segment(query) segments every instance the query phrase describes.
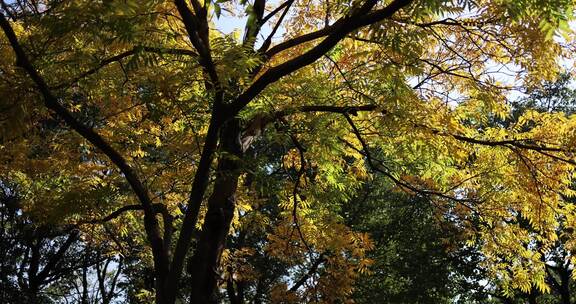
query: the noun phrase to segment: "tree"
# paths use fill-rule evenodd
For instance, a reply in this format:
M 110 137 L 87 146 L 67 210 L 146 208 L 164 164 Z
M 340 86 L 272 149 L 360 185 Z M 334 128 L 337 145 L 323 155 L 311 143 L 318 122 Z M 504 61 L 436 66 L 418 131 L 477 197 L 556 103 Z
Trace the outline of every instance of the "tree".
M 483 288 L 482 281 L 489 280 L 480 265 L 482 256 L 476 247 L 465 245 L 457 225 L 436 210 L 431 202 L 422 197 L 411 197 L 390 189 L 390 185 L 377 181 L 365 188 L 356 199 L 351 200 L 345 212 L 348 224 L 355 229 L 370 233 L 375 243 L 375 249 L 368 254 L 373 261 L 368 274 L 359 278 L 354 296 L 355 303 L 490 303 L 490 294 Z
M 80 239 L 79 231 L 75 227 L 54 225 L 39 221 L 22 209 L 21 200 L 17 189 L 3 183 L 0 188 L 0 252 L 2 259 L 0 270 L 0 300 L 4 303 L 57 303 L 71 293 L 77 277 L 75 273 L 81 270 L 84 274 L 83 279 L 86 280 L 86 272 L 95 266 L 97 270 L 104 269 L 98 273 L 99 285 L 102 294 L 101 303 L 109 303 L 114 296 L 114 290 L 122 267 L 117 267 L 111 283 L 107 282 L 106 270 L 110 264 L 111 258 L 103 258 L 103 254 L 110 254 L 102 249 L 92 248 Z M 88 298 L 88 290 L 84 284 L 84 295 Z M 88 303 L 87 299 L 82 299 L 77 303 Z M 92 254 L 96 250 L 100 251 L 98 255 Z
M 485 126 L 486 119 L 510 115 L 505 96 L 515 87 L 492 78 L 495 68 L 510 68 L 525 87 L 555 76 L 558 58 L 566 48 L 551 37 L 556 33 L 571 34 L 566 25 L 571 18 L 571 1 L 375 1 L 288 1 L 272 4 L 265 1 L 102 1 L 3 1 L 0 26 L 5 34 L 1 48 L 2 170 L 21 183 L 51 186 L 31 188 L 28 201 L 37 214 L 56 215 L 55 220 L 91 228 L 98 218 L 138 235 L 142 230 L 153 266 L 155 303 L 174 303 L 178 297 L 194 303 L 214 303 L 227 238 L 238 233 L 234 222 L 259 200 L 277 202 L 283 211 L 274 213 L 268 251 L 279 260 L 291 258 L 304 276 L 295 288 L 280 283 L 270 292 L 273 300 L 331 302 L 347 296 L 352 289 L 337 290 L 334 286 L 351 286 L 356 274 L 366 267 L 365 251 L 372 247 L 368 237 L 347 228 L 336 211 L 374 174 L 382 174 L 404 191 L 433 197 L 438 207 L 462 219 L 468 236 L 482 243 L 486 256 L 523 257 L 505 278 L 525 291 L 533 284 L 546 293 L 543 262 L 527 241 L 525 228 L 506 223 L 519 213 L 538 228 L 543 246 L 554 240 L 558 212 L 572 220 L 572 211 L 564 206 L 558 194 L 573 195 L 568 185 L 573 167 L 574 120 L 557 113 L 526 112 L 513 127 Z M 223 11 L 247 16 L 243 36 L 218 34 L 213 23 Z M 266 183 L 244 184 L 251 174 L 264 179 L 282 168 L 276 192 L 263 196 L 257 187 Z M 266 154 L 277 157 L 253 168 Z M 283 41 L 273 41 L 280 28 L 284 30 Z M 189 279 L 182 275 L 189 257 Z M 179 290 L 186 279 L 189 296 Z M 312 275 L 322 265 L 327 266 L 321 275 Z M 496 267 L 493 273 L 509 273 Z M 376 158 L 378 150 L 387 158 Z
M 550 286 L 551 294 L 542 294 L 538 291 L 536 286 L 532 286 L 529 292 L 515 291 L 508 291 L 510 298 L 523 299 L 536 301 L 546 303 L 572 303 L 572 291 L 574 283 L 571 277 L 571 272 L 574 267 L 570 242 L 572 229 L 566 221 L 566 218 L 560 215 L 558 219 L 559 224 L 555 231 L 555 241 L 544 247 L 539 240 L 541 232 L 520 215 L 510 221 L 515 224 L 523 226 L 530 232 L 529 237 L 535 248 L 540 254 L 540 258 L 545 268 L 545 282 Z M 508 119 L 499 123 L 510 124 L 517 123 L 518 117 L 522 116 L 523 112 L 532 110 L 543 112 L 559 111 L 568 116 L 574 114 L 575 92 L 570 83 L 571 74 L 567 73 L 561 73 L 556 80 L 544 82 L 542 86 L 528 91 L 526 95 L 513 103 L 513 115 Z M 564 203 L 567 208 L 572 208 L 573 198 L 563 196 Z M 505 257 L 500 257 L 505 261 Z

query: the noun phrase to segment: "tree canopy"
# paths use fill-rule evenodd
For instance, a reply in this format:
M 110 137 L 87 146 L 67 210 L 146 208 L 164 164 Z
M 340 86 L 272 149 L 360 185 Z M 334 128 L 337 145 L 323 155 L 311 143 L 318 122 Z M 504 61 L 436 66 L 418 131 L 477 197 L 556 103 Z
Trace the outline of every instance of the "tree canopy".
M 449 280 L 463 284 L 475 282 L 490 301 L 524 295 L 531 301 L 540 294 L 560 293 L 574 262 L 576 213 L 572 178 L 575 165 L 576 119 L 570 106 L 569 76 L 559 76 L 573 59 L 573 0 L 400 0 L 170 1 L 0 0 L 0 175 L 2 236 L 0 249 L 13 259 L 2 265 L 2 287 L 26 290 L 29 301 L 52 301 L 55 294 L 81 303 L 106 302 L 121 296 L 134 303 L 335 303 L 374 298 L 403 301 L 401 293 L 377 293 L 369 281 L 374 270 L 400 271 L 395 282 L 382 282 L 386 288 L 409 290 L 412 283 L 424 277 L 413 264 L 418 254 L 437 258 L 437 283 Z M 430 285 L 417 301 L 441 301 L 460 287 Z M 219 24 L 237 19 L 236 31 L 221 33 Z M 404 263 L 394 268 L 382 268 L 385 262 Z M 489 282 L 487 287 L 472 277 L 481 275 Z M 414 259 L 398 259 L 411 252 Z

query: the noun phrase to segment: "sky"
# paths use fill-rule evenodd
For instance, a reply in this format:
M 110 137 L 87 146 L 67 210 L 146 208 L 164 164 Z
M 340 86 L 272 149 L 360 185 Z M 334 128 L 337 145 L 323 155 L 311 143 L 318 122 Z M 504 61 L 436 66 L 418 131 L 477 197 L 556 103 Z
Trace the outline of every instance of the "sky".
M 230 34 L 237 30 L 238 33 L 238 37 L 242 38 L 244 34 L 244 27 L 248 18 L 246 15 L 234 16 L 227 12 L 223 9 L 221 14 L 219 18 L 214 17 L 213 19 L 216 29 L 224 34 Z M 262 27 L 257 41 L 257 45 L 263 41 L 271 32 L 273 24 L 274 18 L 272 18 Z M 281 26 L 275 34 L 272 40 L 273 43 L 281 40 L 283 35 L 285 31 Z M 272 7 L 275 7 L 274 1 L 272 1 Z

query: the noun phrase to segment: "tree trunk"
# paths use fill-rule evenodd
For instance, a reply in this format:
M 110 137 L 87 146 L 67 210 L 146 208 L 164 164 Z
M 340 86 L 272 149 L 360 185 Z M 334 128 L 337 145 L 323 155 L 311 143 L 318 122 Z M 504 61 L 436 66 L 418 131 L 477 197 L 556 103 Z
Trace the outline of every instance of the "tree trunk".
M 538 304 L 537 301 L 537 293 L 535 291 L 531 291 L 528 295 L 528 303 L 531 304 Z
M 564 267 L 560 269 L 561 286 L 560 290 L 561 302 L 563 304 L 569 304 L 571 303 L 570 298 L 570 281 L 571 271 Z
M 214 187 L 211 195 L 208 200 L 208 209 L 204 221 L 201 234 L 197 243 L 195 253 L 188 266 L 191 277 L 191 293 L 190 302 L 195 304 L 216 303 L 215 292 L 219 276 L 217 272 L 222 252 L 225 247 L 225 243 L 234 214 L 238 181 L 240 175 L 239 168 L 239 160 L 242 156 L 241 136 L 240 123 L 238 119 L 233 119 L 224 125 L 220 134 L 220 152 Z

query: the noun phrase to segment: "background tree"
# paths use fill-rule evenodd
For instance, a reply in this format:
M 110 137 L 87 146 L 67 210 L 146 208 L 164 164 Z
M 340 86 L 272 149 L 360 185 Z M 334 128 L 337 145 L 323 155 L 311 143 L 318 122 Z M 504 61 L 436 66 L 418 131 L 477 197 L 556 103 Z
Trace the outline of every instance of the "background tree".
M 2 258 L 0 277 L 1 290 L 0 297 L 3 303 L 61 303 L 69 298 L 76 299 L 78 303 L 110 303 L 117 295 L 117 282 L 122 269 L 117 258 L 111 257 L 107 250 L 90 245 L 81 239 L 79 230 L 70 226 L 60 226 L 39 221 L 22 208 L 22 200 L 18 193 L 22 190 L 2 182 L 0 200 L 0 251 Z M 88 282 L 87 273 L 93 270 L 97 271 L 95 275 L 98 280 L 98 292 L 94 293 L 87 286 Z M 117 262 L 111 278 L 109 267 L 112 261 Z
M 354 299 L 357 303 L 488 303 L 493 299 L 482 283 L 487 279 L 485 271 L 480 265 L 482 257 L 476 246 L 467 246 L 461 236 L 457 224 L 450 220 L 449 215 L 443 214 L 433 207 L 432 202 L 423 197 L 410 197 L 388 186 L 376 182 L 364 189 L 358 198 L 351 200 L 346 211 L 347 223 L 356 230 L 364 231 L 370 234 L 374 242 L 375 249 L 367 255 L 374 261 L 367 274 L 360 277 L 356 284 Z
M 520 214 L 509 222 L 523 226 L 531 233 L 530 237 L 536 246 L 546 270 L 545 279 L 551 290 L 550 294 L 543 294 L 539 292 L 536 286 L 532 286 L 529 291 L 509 291 L 509 301 L 513 303 L 525 301 L 530 301 L 537 303 L 573 303 L 573 296 L 574 281 L 571 275 L 574 265 L 570 237 L 572 229 L 566 218 L 560 214 L 558 220 L 560 225 L 556 228 L 555 242 L 546 247 L 539 243 L 540 231 L 535 227 Z M 557 79 L 544 82 L 541 86 L 527 90 L 527 94 L 511 104 L 514 113 L 510 119 L 499 123 L 510 124 L 516 123 L 518 118 L 526 111 L 550 112 L 559 111 L 568 116 L 574 114 L 574 107 L 576 95 L 572 83 L 570 73 L 565 72 L 558 75 Z M 564 203 L 567 208 L 573 208 L 573 197 L 563 196 Z M 508 258 L 510 264 L 517 262 Z M 493 284 L 498 288 L 498 281 Z

